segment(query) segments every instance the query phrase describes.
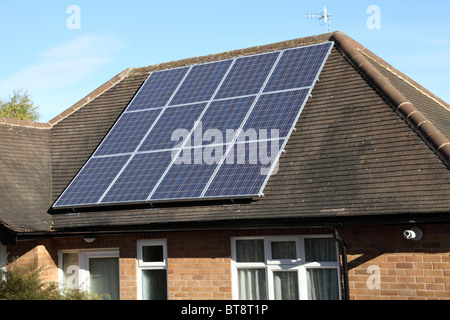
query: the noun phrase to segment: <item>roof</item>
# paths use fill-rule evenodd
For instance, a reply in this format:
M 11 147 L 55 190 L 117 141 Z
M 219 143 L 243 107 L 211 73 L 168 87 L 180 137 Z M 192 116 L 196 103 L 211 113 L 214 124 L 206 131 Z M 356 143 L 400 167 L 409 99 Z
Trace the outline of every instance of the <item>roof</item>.
M 90 156 L 148 76 L 153 71 L 312 44 L 333 40 L 335 47 L 327 61 L 297 124 L 297 129 L 292 135 L 281 158 L 278 173 L 270 178 L 265 190 L 265 196 L 257 201 L 230 203 L 203 202 L 186 204 L 171 204 L 152 207 L 147 206 L 106 208 L 73 212 L 52 212 L 53 229 L 58 231 L 88 229 L 137 228 L 143 225 L 180 224 L 229 221 L 255 221 L 265 219 L 311 219 L 345 217 L 385 216 L 407 214 L 437 214 L 448 216 L 450 205 L 450 142 L 450 106 L 343 33 L 335 33 L 291 40 L 273 44 L 172 62 L 141 68 L 128 69 L 116 76 L 39 130 L 50 136 L 51 170 L 51 201 L 47 202 L 49 208 Z M 37 208 L 31 211 L 44 214 Z M 25 214 L 29 208 L 23 208 Z
M 0 119 L 0 222 L 11 229 L 23 231 L 38 230 L 48 230 L 50 225 L 50 218 L 46 212 L 51 203 L 50 194 L 51 179 L 50 170 L 51 165 L 50 156 L 50 131 L 43 125 L 25 121 L 6 119 Z

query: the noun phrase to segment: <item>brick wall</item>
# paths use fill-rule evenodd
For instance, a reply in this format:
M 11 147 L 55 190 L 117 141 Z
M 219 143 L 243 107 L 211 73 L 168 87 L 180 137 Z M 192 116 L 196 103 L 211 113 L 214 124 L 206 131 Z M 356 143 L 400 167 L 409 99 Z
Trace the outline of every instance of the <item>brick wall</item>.
M 20 263 L 32 263 L 37 260 L 40 265 L 45 266 L 44 277 L 48 280 L 58 280 L 58 251 L 74 249 L 119 248 L 120 288 L 121 299 L 128 300 L 138 299 L 137 239 L 167 239 L 169 299 L 232 299 L 232 293 L 230 236 L 280 235 L 314 233 L 330 233 L 330 229 L 291 229 L 256 230 L 200 231 L 160 233 L 146 233 L 112 236 L 98 236 L 94 242 L 88 243 L 79 237 L 34 241 L 22 241 L 17 245 L 8 247 L 11 256 L 20 256 Z M 347 244 L 349 273 L 350 293 L 351 299 L 450 299 L 450 225 L 418 225 L 423 231 L 423 239 L 417 242 L 403 239 L 403 231 L 409 226 L 361 227 L 343 228 L 338 231 Z
M 403 236 L 403 231 L 413 226 L 356 227 L 343 229 L 340 233 L 347 244 L 348 250 L 348 257 L 350 292 L 350 298 L 370 300 L 375 299 L 391 300 L 396 299 L 400 300 L 417 299 L 450 299 L 450 225 L 417 225 L 423 232 L 423 238 L 419 241 L 406 240 Z
M 212 232 L 195 232 L 171 234 L 168 240 L 168 271 L 169 299 L 232 299 L 231 277 L 230 240 L 228 233 Z
M 11 246 L 7 246 L 8 255 L 8 259 L 17 258 L 16 262 L 26 266 L 30 266 L 34 264 L 43 268 L 41 275 L 42 275 L 44 281 L 54 281 L 58 280 L 57 253 L 53 250 L 53 246 L 51 240 L 43 240 L 41 241 L 28 241 L 20 242 L 19 245 Z

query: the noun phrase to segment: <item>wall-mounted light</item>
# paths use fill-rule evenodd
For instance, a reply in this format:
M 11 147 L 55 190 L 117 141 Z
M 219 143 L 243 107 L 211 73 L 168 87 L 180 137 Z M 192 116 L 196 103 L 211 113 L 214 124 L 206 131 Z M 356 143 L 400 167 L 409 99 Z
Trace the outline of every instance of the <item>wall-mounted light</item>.
M 403 234 L 405 238 L 405 239 L 410 240 L 418 241 L 422 238 L 423 234 L 421 229 L 416 227 L 409 229 L 404 231 Z
M 85 237 L 83 238 L 85 242 L 86 241 L 87 243 L 91 243 L 96 240 L 96 237 Z

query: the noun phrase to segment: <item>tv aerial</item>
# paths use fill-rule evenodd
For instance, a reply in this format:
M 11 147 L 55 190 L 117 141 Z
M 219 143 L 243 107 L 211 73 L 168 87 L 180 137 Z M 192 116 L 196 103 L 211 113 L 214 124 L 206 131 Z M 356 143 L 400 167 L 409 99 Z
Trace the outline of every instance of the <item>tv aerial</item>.
M 325 22 L 320 25 L 328 24 L 328 32 L 331 32 L 331 14 L 327 12 L 326 6 L 324 6 L 324 10 L 323 11 L 316 14 L 307 14 L 307 18 L 309 19 L 313 19 L 324 20 L 324 21 Z

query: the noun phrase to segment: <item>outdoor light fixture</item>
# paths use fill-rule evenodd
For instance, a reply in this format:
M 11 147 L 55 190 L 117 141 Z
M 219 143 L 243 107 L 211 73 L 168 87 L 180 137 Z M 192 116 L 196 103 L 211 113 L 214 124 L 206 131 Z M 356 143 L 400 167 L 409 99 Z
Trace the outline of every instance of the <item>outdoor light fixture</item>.
M 91 243 L 96 240 L 96 237 L 85 237 L 83 238 L 87 243 Z
M 423 234 L 421 229 L 416 227 L 409 229 L 404 231 L 403 234 L 405 238 L 405 239 L 410 240 L 418 241 L 422 238 Z

